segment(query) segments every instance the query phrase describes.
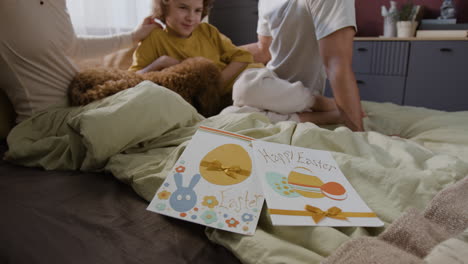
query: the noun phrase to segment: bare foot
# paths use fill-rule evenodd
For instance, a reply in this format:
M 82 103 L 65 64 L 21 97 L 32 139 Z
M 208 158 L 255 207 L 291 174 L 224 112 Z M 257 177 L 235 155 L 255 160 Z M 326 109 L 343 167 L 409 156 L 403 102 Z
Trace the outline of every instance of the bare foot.
M 321 95 L 317 95 L 313 97 L 315 101 L 313 107 L 312 105 L 312 110 L 321 112 L 325 112 L 337 110 L 337 106 L 334 99 L 333 98 L 329 98 Z
M 343 123 L 343 119 L 339 111 L 337 110 L 333 110 L 335 111 L 321 112 L 306 112 L 298 113 L 299 118 L 301 122 L 309 122 L 313 123 L 317 125 L 326 125 L 341 124 Z

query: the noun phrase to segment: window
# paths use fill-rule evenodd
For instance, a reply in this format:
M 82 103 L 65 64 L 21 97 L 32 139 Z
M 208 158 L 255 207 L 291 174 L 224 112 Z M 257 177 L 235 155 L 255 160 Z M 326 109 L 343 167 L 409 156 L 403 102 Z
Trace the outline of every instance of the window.
M 152 0 L 67 0 L 67 6 L 77 35 L 106 35 L 130 31 L 134 29 L 145 17 L 151 14 L 151 8 Z

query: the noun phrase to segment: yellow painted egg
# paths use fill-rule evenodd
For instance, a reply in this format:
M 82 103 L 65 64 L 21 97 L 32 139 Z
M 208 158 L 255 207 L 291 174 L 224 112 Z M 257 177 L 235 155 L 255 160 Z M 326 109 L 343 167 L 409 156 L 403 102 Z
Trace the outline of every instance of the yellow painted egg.
M 288 183 L 291 189 L 297 193 L 305 197 L 312 198 L 320 198 L 325 197 L 321 190 L 321 187 L 323 184 L 322 180 L 316 176 L 312 175 L 311 171 L 305 168 L 301 167 L 297 167 L 289 173 L 288 178 Z
M 200 163 L 199 170 L 202 177 L 210 183 L 218 185 L 231 185 L 240 183 L 247 179 L 251 175 L 252 169 L 252 161 L 247 151 L 242 146 L 235 144 L 224 144 L 212 150 L 206 154 Z

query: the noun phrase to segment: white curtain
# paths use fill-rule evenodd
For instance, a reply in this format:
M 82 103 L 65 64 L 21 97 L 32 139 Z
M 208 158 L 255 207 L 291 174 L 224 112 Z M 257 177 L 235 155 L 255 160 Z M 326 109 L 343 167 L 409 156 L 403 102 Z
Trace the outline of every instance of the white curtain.
M 151 14 L 151 4 L 152 0 L 67 0 L 67 6 L 77 35 L 106 35 L 130 31 L 134 28 L 147 16 Z

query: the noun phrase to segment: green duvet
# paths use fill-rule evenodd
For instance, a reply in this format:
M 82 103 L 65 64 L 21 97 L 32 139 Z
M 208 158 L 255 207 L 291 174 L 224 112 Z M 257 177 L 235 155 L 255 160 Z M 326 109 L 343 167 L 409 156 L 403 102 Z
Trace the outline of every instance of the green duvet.
M 334 127 L 322 128 L 310 123 L 283 122 L 273 125 L 261 114 L 237 114 L 221 115 L 206 119 L 199 115 L 194 108 L 173 92 L 150 82 L 144 82 L 135 87 L 84 107 L 51 109 L 38 114 L 15 127 L 8 137 L 9 150 L 5 158 L 12 162 L 26 166 L 42 167 L 49 170 L 109 171 L 118 179 L 130 185 L 141 196 L 149 202 L 195 132 L 200 125 L 226 130 L 268 141 L 304 147 L 331 151 L 344 174 L 368 205 L 388 225 L 409 207 L 423 209 L 437 192 L 468 175 L 468 112 L 445 112 L 387 104 L 363 102 L 368 116 L 365 121 L 366 132 L 355 133 L 344 127 Z M 245 236 L 208 228 L 206 232 L 209 239 L 228 248 L 244 263 L 318 263 L 350 238 L 366 235 L 377 235 L 384 228 L 345 228 L 272 226 L 264 209 L 255 236 Z

